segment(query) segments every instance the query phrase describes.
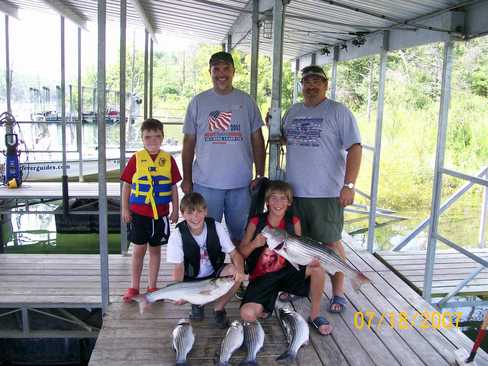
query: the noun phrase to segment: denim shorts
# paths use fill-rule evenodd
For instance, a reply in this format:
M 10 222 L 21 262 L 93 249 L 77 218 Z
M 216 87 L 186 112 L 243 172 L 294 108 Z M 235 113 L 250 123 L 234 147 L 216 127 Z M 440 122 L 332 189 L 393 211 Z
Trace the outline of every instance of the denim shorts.
M 221 223 L 224 215 L 225 217 L 225 222 L 229 232 L 230 236 L 233 241 L 238 241 L 242 240 L 247 222 L 250 206 L 250 193 L 248 187 L 232 189 L 217 189 L 205 187 L 198 184 L 193 184 L 193 190 L 201 194 L 206 199 L 208 210 L 208 216 L 213 218 Z

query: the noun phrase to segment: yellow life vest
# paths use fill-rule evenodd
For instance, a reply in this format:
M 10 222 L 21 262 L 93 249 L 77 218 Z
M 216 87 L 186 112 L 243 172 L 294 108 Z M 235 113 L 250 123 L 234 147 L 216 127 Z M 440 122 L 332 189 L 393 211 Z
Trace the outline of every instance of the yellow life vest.
M 129 202 L 132 204 L 150 204 L 152 208 L 154 219 L 158 219 L 157 204 L 168 204 L 171 200 L 172 185 L 171 174 L 171 154 L 161 151 L 154 161 L 146 149 L 135 152 L 136 160 L 136 171 L 133 176 L 132 181 L 130 198 Z

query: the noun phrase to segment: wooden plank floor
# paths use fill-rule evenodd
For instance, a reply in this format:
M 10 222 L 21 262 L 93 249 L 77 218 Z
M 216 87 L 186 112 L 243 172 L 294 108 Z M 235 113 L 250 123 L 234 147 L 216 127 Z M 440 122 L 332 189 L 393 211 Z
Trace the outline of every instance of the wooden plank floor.
M 385 321 L 379 324 L 380 314 L 406 312 L 411 320 L 415 314 L 435 310 L 375 257 L 349 248 L 348 253 L 350 263 L 365 272 L 372 282 L 355 293 L 347 283 L 346 296 L 349 301 L 343 314 L 327 314 L 326 307 L 331 294 L 330 283 L 326 285 L 322 306 L 323 311 L 335 328 L 331 336 L 321 337 L 311 329 L 311 343 L 300 351 L 297 365 L 385 365 L 449 365 L 454 363 L 454 351 L 458 348 L 470 349 L 473 343 L 457 329 L 433 329 L 429 322 L 423 325 L 417 322 L 405 329 L 398 329 L 397 323 L 393 326 Z M 156 303 L 143 315 L 138 314 L 137 304 L 122 304 L 120 295 L 129 286 L 130 258 L 112 254 L 109 259 L 111 304 L 104 318 L 103 325 L 90 361 L 90 366 L 159 365 L 174 365 L 174 353 L 171 348 L 171 332 L 179 319 L 188 316 L 189 305 L 177 306 L 167 303 Z M 92 304 L 95 308 L 100 301 L 99 259 L 97 255 L 33 255 L 1 254 L 0 262 L 0 307 L 10 307 L 14 305 L 74 306 L 78 304 Z M 189 358 L 190 365 L 213 365 L 215 354 L 226 331 L 214 328 L 212 321 L 211 306 L 206 307 L 208 321 L 193 324 L 196 335 L 196 342 Z M 278 321 L 275 316 L 262 322 L 265 333 L 265 346 L 258 356 L 259 365 L 275 365 L 275 358 L 286 349 L 285 339 Z M 360 312 L 373 312 L 378 315 L 371 321 L 371 328 L 366 325 L 360 330 L 354 326 L 355 313 Z M 307 317 L 311 305 L 305 297 L 289 305 Z M 165 262 L 163 250 L 160 286 L 170 280 L 170 267 Z M 228 306 L 228 313 L 231 319 L 238 319 L 239 302 L 233 300 Z M 488 365 L 488 354 L 479 351 L 477 360 L 479 365 Z M 240 350 L 232 358 L 233 365 L 244 357 L 244 351 Z M 144 272 L 143 281 L 147 278 Z
M 481 266 L 481 265 L 457 251 L 451 250 L 438 250 L 436 254 L 432 288 L 432 296 L 439 296 L 446 295 L 452 290 L 473 271 Z M 400 277 L 420 291 L 423 291 L 423 282 L 425 270 L 426 256 L 426 251 L 400 251 L 398 252 L 386 251 L 376 253 L 384 263 L 391 267 Z M 484 270 L 466 286 L 461 290 L 460 295 L 471 296 L 484 296 L 488 295 L 488 271 Z M 471 252 L 488 261 L 488 249 L 473 249 Z

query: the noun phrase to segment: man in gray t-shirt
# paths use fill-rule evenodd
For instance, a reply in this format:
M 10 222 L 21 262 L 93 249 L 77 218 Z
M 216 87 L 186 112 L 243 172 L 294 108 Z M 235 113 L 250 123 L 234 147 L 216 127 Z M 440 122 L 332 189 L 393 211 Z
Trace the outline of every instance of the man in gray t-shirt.
M 232 55 L 225 52 L 217 52 L 209 59 L 209 70 L 213 85 L 213 88 L 196 95 L 188 106 L 183 129 L 184 136 L 182 156 L 183 168 L 183 179 L 181 187 L 185 194 L 193 190 L 202 194 L 208 204 L 208 215 L 220 222 L 225 214 L 225 219 L 232 240 L 237 244 L 242 239 L 247 221 L 250 203 L 249 185 L 255 183 L 253 179 L 253 161 L 256 168 L 256 179 L 263 175 L 265 154 L 264 141 L 261 130 L 263 123 L 260 113 L 254 101 L 248 94 L 233 87 L 232 82 L 235 71 Z
M 359 172 L 362 152 L 361 141 L 357 123 L 353 115 L 344 105 L 326 98 L 328 80 L 321 66 L 311 65 L 302 69 L 302 81 L 304 102 L 293 104 L 284 117 L 284 134 L 287 140 L 286 179 L 293 187 L 295 196 L 293 205 L 297 215 L 301 218 L 303 235 L 325 243 L 335 249 L 345 260 L 345 253 L 341 240 L 344 217 L 343 208 L 353 203 L 355 183 Z M 343 282 L 344 274 L 337 272 L 332 278 L 334 296 L 332 297 L 329 312 L 341 312 L 345 304 Z

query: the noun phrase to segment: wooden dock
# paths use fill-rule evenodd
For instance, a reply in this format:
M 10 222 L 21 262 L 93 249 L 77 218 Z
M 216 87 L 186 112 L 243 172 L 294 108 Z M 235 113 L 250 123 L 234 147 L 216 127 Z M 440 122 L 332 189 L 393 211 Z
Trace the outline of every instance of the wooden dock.
M 349 303 L 345 312 L 340 315 L 326 313 L 326 307 L 331 291 L 329 282 L 324 293 L 323 312 L 335 327 L 332 336 L 322 337 L 311 329 L 311 343 L 300 351 L 298 365 L 387 365 L 454 365 L 454 352 L 459 348 L 470 350 L 473 342 L 455 328 L 434 329 L 431 322 L 414 322 L 405 329 L 400 329 L 397 321 L 392 325 L 386 321 L 387 317 L 380 321 L 381 314 L 398 314 L 403 311 L 412 319 L 415 315 L 426 311 L 431 313 L 435 310 L 388 268 L 372 255 L 349 248 L 348 253 L 350 263 L 363 272 L 371 279 L 372 283 L 364 286 L 356 293 L 348 286 L 346 293 Z M 103 325 L 90 361 L 90 366 L 161 365 L 174 365 L 174 353 L 171 347 L 171 332 L 179 319 L 188 316 L 189 305 L 178 306 L 168 303 L 155 303 L 149 311 L 140 316 L 136 304 L 123 304 L 120 296 L 129 284 L 130 258 L 112 254 L 109 259 L 111 304 L 103 320 Z M 10 308 L 17 306 L 46 307 L 100 307 L 99 257 L 95 255 L 32 255 L 2 254 L 0 258 L 0 308 Z M 211 305 L 206 307 L 207 320 L 193 324 L 196 340 L 188 362 L 193 365 L 213 365 L 215 354 L 226 331 L 214 328 Z M 286 349 L 285 337 L 277 319 L 274 315 L 271 319 L 262 322 L 266 335 L 264 348 L 258 355 L 259 365 L 276 365 L 275 358 Z M 307 298 L 292 303 L 296 310 L 308 316 L 309 302 Z M 166 265 L 163 253 L 160 286 L 170 280 L 170 266 Z M 237 320 L 239 304 L 236 299 L 228 305 L 228 316 Z M 357 312 L 365 313 L 365 322 L 361 330 L 356 328 L 354 319 L 358 320 Z M 480 350 L 477 357 L 478 365 L 488 365 L 488 355 Z M 244 358 L 244 351 L 240 350 L 232 357 L 232 365 Z M 375 314 L 368 327 L 368 314 Z M 144 272 L 142 283 L 147 279 Z
M 455 250 L 437 250 L 434 268 L 432 287 L 432 296 L 443 296 L 449 293 L 463 280 L 473 271 L 482 265 L 476 262 Z M 426 251 L 400 251 L 396 252 L 388 251 L 376 252 L 376 254 L 384 263 L 398 274 L 401 278 L 422 293 L 425 269 L 426 257 Z M 459 292 L 459 295 L 466 296 L 488 296 L 488 271 L 483 270 Z M 470 251 L 488 261 L 488 249 L 474 249 Z

